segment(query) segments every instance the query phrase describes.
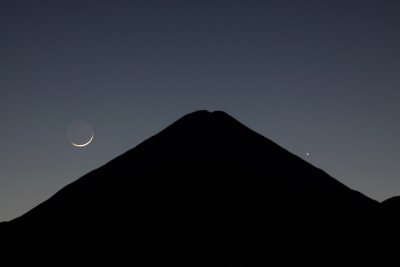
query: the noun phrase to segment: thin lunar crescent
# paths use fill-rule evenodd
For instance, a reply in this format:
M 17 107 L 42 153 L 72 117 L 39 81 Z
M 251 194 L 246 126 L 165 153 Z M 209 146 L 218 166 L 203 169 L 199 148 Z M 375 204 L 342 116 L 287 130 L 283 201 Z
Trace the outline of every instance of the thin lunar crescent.
M 92 142 L 94 137 L 94 133 L 93 129 L 89 123 L 83 120 L 78 120 L 71 123 L 68 128 L 67 134 L 67 138 L 69 142 L 72 146 L 82 148 L 88 145 Z
M 74 146 L 79 147 L 84 147 L 90 144 L 92 141 L 94 137 L 94 134 L 92 134 L 91 138 L 88 140 L 89 141 L 83 144 L 76 144 L 72 142 L 70 143 Z

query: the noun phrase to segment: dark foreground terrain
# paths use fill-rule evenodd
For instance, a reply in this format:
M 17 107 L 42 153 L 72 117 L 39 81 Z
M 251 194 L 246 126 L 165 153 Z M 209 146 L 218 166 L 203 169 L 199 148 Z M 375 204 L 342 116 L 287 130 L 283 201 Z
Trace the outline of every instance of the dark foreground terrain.
M 400 202 L 397 198 L 379 203 L 345 186 L 330 176 L 246 127 L 225 113 L 217 112 L 198 111 L 185 116 L 167 128 L 136 147 L 60 190 L 52 197 L 22 216 L 10 222 L 0 224 L 0 266 L 11 266 L 50 266 L 79 265 L 97 266 L 101 264 L 112 266 L 364 266 L 397 266 L 397 244 L 391 241 L 398 242 L 398 214 Z

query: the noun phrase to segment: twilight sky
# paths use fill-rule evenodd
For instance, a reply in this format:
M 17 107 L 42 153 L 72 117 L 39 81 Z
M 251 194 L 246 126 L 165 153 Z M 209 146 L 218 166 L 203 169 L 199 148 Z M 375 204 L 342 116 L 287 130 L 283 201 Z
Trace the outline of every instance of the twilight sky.
M 346 185 L 380 201 L 400 193 L 400 2 L 389 0 L 325 0 L 202 1 L 115 1 L 37 1 L 1 0 L 0 8 L 0 221 L 14 219 L 48 198 L 64 186 L 138 144 L 187 113 L 200 109 L 224 110 L 251 128 L 322 169 Z M 73 147 L 66 138 L 69 125 L 75 120 L 85 120 L 93 127 L 95 138 L 91 144 L 83 148 Z

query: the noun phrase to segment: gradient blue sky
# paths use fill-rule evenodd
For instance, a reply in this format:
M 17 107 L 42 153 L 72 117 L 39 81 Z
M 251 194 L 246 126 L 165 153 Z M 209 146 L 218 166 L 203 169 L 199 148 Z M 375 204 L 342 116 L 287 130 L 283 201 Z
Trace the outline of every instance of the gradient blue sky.
M 400 194 L 400 15 L 400 2 L 391 0 L 301 1 L 293 0 L 231 1 L 37 1 L 1 0 L 0 5 L 0 210 L 0 221 L 15 218 L 42 202 L 64 186 L 145 140 L 185 114 L 199 109 L 224 110 L 248 126 L 327 172 L 348 186 L 378 200 Z M 75 120 L 87 120 L 96 132 L 94 142 L 82 149 L 72 147 L 65 138 L 69 124 Z

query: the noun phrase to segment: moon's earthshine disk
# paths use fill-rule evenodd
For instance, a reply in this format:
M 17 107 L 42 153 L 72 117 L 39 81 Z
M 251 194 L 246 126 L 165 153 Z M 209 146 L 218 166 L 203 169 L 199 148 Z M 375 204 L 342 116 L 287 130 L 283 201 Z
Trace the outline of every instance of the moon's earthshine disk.
M 94 133 L 92 128 L 88 122 L 82 120 L 78 120 L 71 123 L 68 129 L 67 136 L 68 141 L 74 146 L 77 147 L 84 147 L 90 144 L 92 141 L 94 137 Z

